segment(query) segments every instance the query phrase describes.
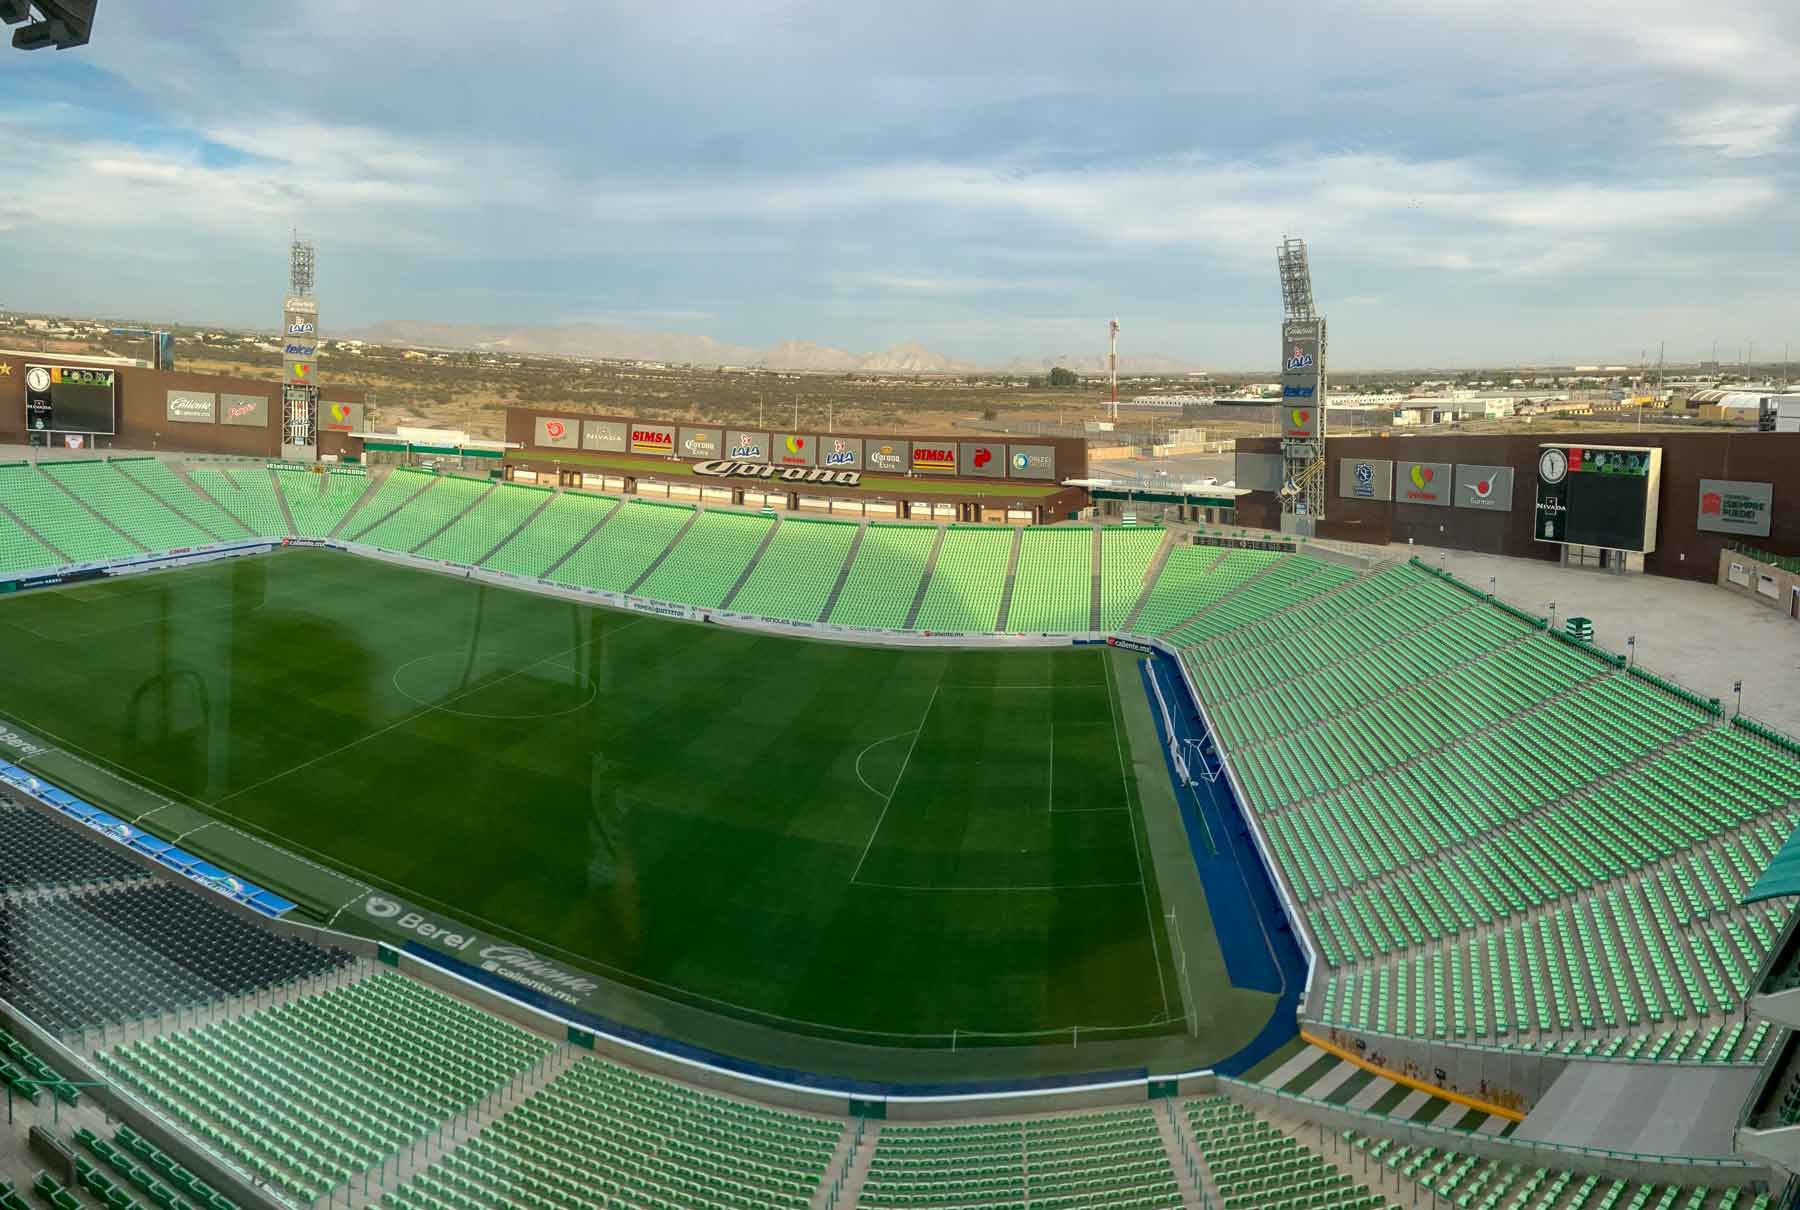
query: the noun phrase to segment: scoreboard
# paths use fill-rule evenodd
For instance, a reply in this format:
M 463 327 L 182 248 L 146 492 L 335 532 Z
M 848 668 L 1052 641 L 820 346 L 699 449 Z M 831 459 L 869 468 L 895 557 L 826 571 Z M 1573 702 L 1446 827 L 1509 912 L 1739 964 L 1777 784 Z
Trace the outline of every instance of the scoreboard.
M 45 433 L 56 432 L 101 435 L 113 435 L 115 431 L 115 371 L 111 369 L 63 366 L 27 365 L 25 375 L 27 426 L 33 432 Z
M 1537 541 L 1646 553 L 1655 551 L 1661 456 L 1661 448 L 1548 443 L 1540 446 L 1534 536 Z

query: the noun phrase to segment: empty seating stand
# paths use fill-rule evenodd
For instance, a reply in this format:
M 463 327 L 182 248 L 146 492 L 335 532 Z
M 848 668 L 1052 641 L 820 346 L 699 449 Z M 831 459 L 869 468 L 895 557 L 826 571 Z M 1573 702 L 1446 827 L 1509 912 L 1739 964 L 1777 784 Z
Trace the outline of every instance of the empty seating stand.
M 226 541 L 251 537 L 250 532 L 210 499 L 198 492 L 160 460 L 148 457 L 113 460 L 113 467 L 138 484 L 169 508 L 209 534 L 213 540 Z
M 278 498 L 271 470 L 265 465 L 240 465 L 227 468 L 195 467 L 189 471 L 190 478 L 205 493 L 242 522 L 258 537 L 278 538 L 292 535 Z
M 628 592 L 695 514 L 690 506 L 626 500 L 601 528 L 572 552 L 548 577 L 560 583 L 619 593 Z
M 774 522 L 772 518 L 756 514 L 722 511 L 703 511 L 667 555 L 636 590 L 636 595 L 706 608 L 719 607 L 748 566 Z
M 789 518 L 782 520 L 746 582 L 729 604 L 734 611 L 789 621 L 817 622 L 838 579 L 858 527 L 852 523 Z
M 1173 547 L 1144 603 L 1133 629 L 1143 635 L 1162 635 L 1231 592 L 1285 556 L 1278 552 L 1254 550 L 1223 550 L 1213 547 L 1185 545 Z
M 921 630 L 960 632 L 992 631 L 996 624 L 1015 532 L 988 527 L 953 525 L 945 532 L 928 588 L 914 625 Z
M 142 553 L 137 545 L 73 501 L 62 488 L 27 463 L 0 466 L 0 503 L 21 521 L 75 563 L 96 562 Z
M 365 471 L 334 468 L 322 473 L 316 468 L 284 463 L 274 467 L 274 478 L 292 519 L 295 533 L 301 537 L 324 538 L 330 536 L 368 489 L 370 478 Z
M 68 461 L 42 463 L 43 472 L 56 480 L 106 520 L 146 550 L 154 552 L 205 545 L 215 540 L 212 535 L 169 507 L 109 461 Z
M 165 1033 L 103 1051 L 97 1059 L 117 1083 L 182 1125 L 213 1151 L 289 1197 L 307 1201 L 328 1193 L 474 1108 L 550 1054 L 551 1042 L 398 975 L 378 974 L 351 984 L 182 1033 Z
M 935 526 L 873 523 L 867 526 L 843 587 L 828 620 L 839 625 L 873 628 L 899 629 L 905 625 L 939 531 Z
M 1690 1186 L 1644 1183 L 1539 1165 L 1485 1158 L 1430 1146 L 1415 1146 L 1350 1131 L 1341 1135 L 1341 1142 L 1403 1178 L 1413 1180 L 1436 1204 L 1460 1207 L 1555 1207 L 1565 1210 L 1765 1210 L 1773 1204 L 1768 1191 L 1738 1186 Z
M 917 1126 L 890 1124 L 880 1134 L 858 1205 L 876 1210 L 926 1206 L 1011 1207 L 1020 1210 L 1081 1210 L 1097 1206 L 1151 1210 L 1181 1207 L 1183 1199 L 1151 1109 L 1135 1109 L 1009 1121 Z
M 490 490 L 490 481 L 451 474 L 436 476 L 433 484 L 407 498 L 398 510 L 359 534 L 355 540 L 362 544 L 396 552 L 412 552 Z M 390 479 L 401 476 L 414 477 L 417 472 L 395 471 Z
M 1020 533 L 1019 555 L 1006 624 L 1008 631 L 1074 632 L 1091 630 L 1093 585 L 1092 564 L 1093 528 L 1085 526 L 1027 528 Z
M 0 797 L 0 891 L 55 887 L 89 883 L 109 883 L 148 877 L 145 870 L 109 846 L 26 807 Z
M 476 564 L 549 501 L 553 489 L 527 485 L 502 483 L 443 531 L 417 550 L 421 557 L 468 565 Z
M 1111 631 L 1121 628 L 1145 590 L 1145 579 L 1149 568 L 1165 538 L 1165 532 L 1158 528 L 1106 527 L 1101 530 L 1101 629 Z
M 727 1207 L 737 1210 L 802 1210 L 811 1204 L 844 1129 L 840 1122 L 759 1106 L 679 1086 L 595 1059 L 583 1059 L 476 1136 L 384 1198 L 388 1210 L 473 1210 L 507 1206 L 585 1205 Z
M 64 560 L 4 512 L 0 512 L 0 573 L 46 569 L 62 565 Z M 0 505 L 6 503 L 0 498 Z
M 1320 1156 L 1226 1096 L 1217 1096 L 1189 1103 L 1186 1114 L 1199 1146 L 1202 1159 L 1223 1199 L 1225 1210 L 1383 1210 L 1391 1204 Z
M 152 879 L 82 892 L 0 901 L 0 994 L 47 1028 L 66 1033 L 208 1005 L 224 998 L 325 973 L 348 963 L 350 956 L 256 927 L 201 892 Z
M 557 494 L 545 509 L 535 517 L 515 536 L 483 563 L 486 568 L 532 578 L 542 577 L 618 505 L 617 498 L 565 490 Z

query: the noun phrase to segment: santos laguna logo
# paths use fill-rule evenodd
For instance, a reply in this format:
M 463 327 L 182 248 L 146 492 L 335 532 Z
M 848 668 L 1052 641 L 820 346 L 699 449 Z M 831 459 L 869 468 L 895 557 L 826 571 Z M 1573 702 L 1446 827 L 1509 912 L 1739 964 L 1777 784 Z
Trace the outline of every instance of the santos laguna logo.
M 829 484 L 854 487 L 860 485 L 860 472 L 853 470 L 834 470 L 826 468 L 781 467 L 768 463 L 754 463 L 732 460 L 708 460 L 693 464 L 694 474 L 717 477 L 740 476 L 796 482 Z

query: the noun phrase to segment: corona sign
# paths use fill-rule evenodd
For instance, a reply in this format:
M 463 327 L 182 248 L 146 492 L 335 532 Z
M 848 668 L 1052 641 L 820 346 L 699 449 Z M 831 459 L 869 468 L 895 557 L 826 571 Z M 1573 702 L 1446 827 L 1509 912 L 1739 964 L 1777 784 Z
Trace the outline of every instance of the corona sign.
M 702 461 L 693 465 L 694 474 L 712 477 L 750 477 L 788 482 L 856 487 L 860 486 L 860 472 L 852 470 L 837 470 L 792 466 L 785 467 L 770 463 L 745 462 L 727 459 Z

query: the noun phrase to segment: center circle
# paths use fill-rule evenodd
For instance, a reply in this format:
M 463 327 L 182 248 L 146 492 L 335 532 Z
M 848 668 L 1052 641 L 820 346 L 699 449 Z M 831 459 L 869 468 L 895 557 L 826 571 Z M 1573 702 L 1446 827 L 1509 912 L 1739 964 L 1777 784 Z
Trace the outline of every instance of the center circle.
M 453 650 L 418 657 L 399 666 L 390 677 L 396 692 L 411 702 L 444 714 L 482 720 L 539 720 L 573 714 L 597 699 L 597 685 L 585 675 L 548 660 L 488 674 L 486 679 L 465 682 L 465 655 Z M 518 703 L 510 708 L 491 710 L 471 708 L 465 703 L 477 703 L 489 690 L 524 683 L 524 693 L 515 688 Z M 534 676 L 541 669 L 547 676 Z

